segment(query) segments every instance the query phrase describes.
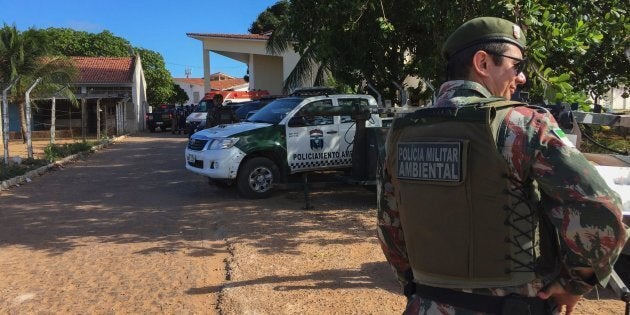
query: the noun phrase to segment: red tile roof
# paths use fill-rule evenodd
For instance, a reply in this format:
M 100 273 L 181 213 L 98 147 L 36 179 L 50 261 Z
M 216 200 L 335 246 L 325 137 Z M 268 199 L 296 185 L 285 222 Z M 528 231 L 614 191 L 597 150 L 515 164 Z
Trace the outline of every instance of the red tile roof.
M 215 80 L 211 81 L 211 87 L 212 89 L 223 90 L 235 87 L 241 85 L 246 84 L 245 80 L 241 78 L 234 78 L 236 79 L 219 80 Z
M 228 89 L 241 85 L 246 84 L 245 80 L 241 78 L 234 78 L 236 79 L 214 80 L 211 81 L 211 89 L 223 90 Z M 204 78 L 173 78 L 173 80 L 181 83 L 202 86 L 204 85 Z
M 210 75 L 211 80 L 226 79 L 233 79 L 236 77 L 231 76 L 221 72 L 217 72 Z
M 134 57 L 72 57 L 73 60 L 79 72 L 79 75 L 75 83 L 93 83 L 97 84 L 108 83 L 112 84 L 115 83 L 132 83 L 132 80 L 134 68 Z
M 203 86 L 204 85 L 204 81 L 203 78 L 173 78 L 174 81 L 179 82 L 186 84 L 190 84 L 199 86 Z
M 256 34 L 231 34 L 211 33 L 187 33 L 187 36 L 192 37 L 206 37 L 225 38 L 238 39 L 259 40 L 268 40 L 270 36 L 266 35 Z

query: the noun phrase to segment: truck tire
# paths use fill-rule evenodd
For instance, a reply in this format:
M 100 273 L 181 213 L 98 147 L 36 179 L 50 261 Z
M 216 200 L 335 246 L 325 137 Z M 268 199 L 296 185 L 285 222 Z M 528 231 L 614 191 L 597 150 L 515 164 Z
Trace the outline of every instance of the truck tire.
M 246 161 L 239 171 L 237 178 L 237 188 L 239 192 L 243 197 L 251 199 L 260 199 L 269 197 L 273 191 L 273 185 L 279 178 L 279 170 L 275 163 L 269 159 L 264 157 L 257 157 Z

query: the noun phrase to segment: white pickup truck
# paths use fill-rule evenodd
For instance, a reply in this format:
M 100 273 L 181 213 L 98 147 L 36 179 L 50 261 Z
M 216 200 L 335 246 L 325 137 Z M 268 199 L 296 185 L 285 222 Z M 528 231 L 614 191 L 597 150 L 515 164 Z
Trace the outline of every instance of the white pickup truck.
M 265 198 L 271 194 L 275 183 L 285 182 L 290 174 L 308 171 L 351 168 L 353 143 L 356 125 L 355 120 L 349 115 L 314 116 L 305 114 L 311 108 L 323 109 L 344 106 L 374 108 L 378 105 L 372 96 L 344 94 L 307 97 L 288 97 L 275 100 L 258 111 L 246 121 L 229 125 L 221 125 L 200 131 L 192 135 L 185 150 L 186 169 L 209 178 L 211 182 L 221 186 L 228 186 L 235 183 L 240 194 L 248 198 Z M 382 124 L 379 115 L 373 114 L 366 122 L 366 127 L 380 127 Z

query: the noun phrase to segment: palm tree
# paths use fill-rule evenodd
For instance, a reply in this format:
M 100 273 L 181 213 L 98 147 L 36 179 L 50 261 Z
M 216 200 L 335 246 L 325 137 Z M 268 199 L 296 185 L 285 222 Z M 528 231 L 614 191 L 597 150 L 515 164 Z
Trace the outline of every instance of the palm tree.
M 18 82 L 11 90 L 11 102 L 19 104 L 21 132 L 25 142 L 26 121 L 25 108 L 25 91 L 33 84 L 37 78 L 41 78 L 41 82 L 32 93 L 37 97 L 51 96 L 56 92 L 69 99 L 76 104 L 76 98 L 70 89 L 64 89 L 72 80 L 76 74 L 76 69 L 70 59 L 64 56 L 48 56 L 47 51 L 47 39 L 39 32 L 34 29 L 30 29 L 24 32 L 18 31 L 15 25 L 9 26 L 5 23 L 0 30 L 0 81 L 3 87 L 16 77 L 20 77 Z
M 322 85 L 327 76 L 330 76 L 330 62 L 318 56 L 315 47 L 311 45 L 302 52 L 296 65 L 287 78 L 284 83 L 283 90 L 285 93 L 304 85 L 312 76 L 315 71 L 315 79 L 313 83 L 315 86 Z M 278 55 L 283 53 L 288 49 L 292 49 L 292 44 L 295 40 L 291 32 L 290 19 L 285 15 L 278 18 L 278 21 L 268 40 L 266 48 L 269 53 Z

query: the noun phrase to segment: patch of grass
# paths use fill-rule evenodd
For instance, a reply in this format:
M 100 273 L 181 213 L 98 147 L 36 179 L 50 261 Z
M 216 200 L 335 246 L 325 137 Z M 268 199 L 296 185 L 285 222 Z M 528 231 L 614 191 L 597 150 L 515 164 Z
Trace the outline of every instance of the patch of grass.
M 630 138 L 627 132 L 619 128 L 613 128 L 606 126 L 592 126 L 584 125 L 582 141 L 580 148 L 582 152 L 606 154 L 621 154 L 630 152 Z M 587 139 L 587 136 L 604 146 L 619 152 L 614 152 L 607 150 Z
M 39 159 L 29 158 L 22 160 L 21 164 L 14 163 L 10 160 L 8 165 L 5 165 L 4 161 L 0 159 L 0 181 L 10 179 L 14 177 L 19 176 L 55 161 L 71 155 L 83 152 L 91 152 L 94 145 L 95 146 L 101 142 L 88 141 L 79 142 L 66 144 L 50 144 L 44 148 L 45 159 Z
M 49 161 L 54 161 L 75 154 L 82 152 L 89 152 L 96 143 L 94 142 L 82 141 L 84 142 L 79 142 L 59 145 L 57 144 L 50 144 L 44 148 L 45 159 Z
M 4 181 L 17 176 L 23 175 L 28 172 L 36 169 L 43 166 L 47 165 L 49 162 L 43 159 L 38 159 L 29 158 L 22 160 L 21 164 L 18 164 L 10 162 L 9 165 L 5 165 L 4 161 L 0 159 L 0 181 Z

